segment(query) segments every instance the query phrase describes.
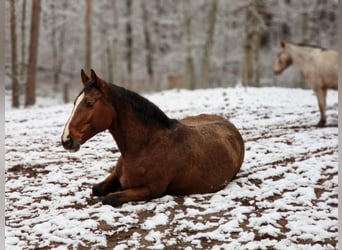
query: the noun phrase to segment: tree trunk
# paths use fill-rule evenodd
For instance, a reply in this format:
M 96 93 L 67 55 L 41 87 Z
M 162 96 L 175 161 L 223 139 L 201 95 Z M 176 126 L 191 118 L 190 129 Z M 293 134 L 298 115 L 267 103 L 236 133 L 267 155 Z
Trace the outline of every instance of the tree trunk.
M 246 12 L 245 37 L 244 51 L 243 70 L 243 84 L 245 87 L 249 86 L 253 86 L 260 87 L 260 64 L 259 60 L 260 46 L 260 22 L 259 17 L 255 14 L 258 10 L 257 2 L 253 1 L 251 5 L 247 8 Z
M 202 77 L 201 76 L 202 83 L 202 87 L 204 88 L 208 88 L 209 86 L 210 63 L 212 44 L 213 46 L 213 40 L 215 28 L 216 18 L 217 4 L 217 0 L 212 0 L 211 4 L 211 8 L 208 20 L 209 20 L 209 25 L 207 35 L 207 39 L 204 48 L 202 62 L 202 69 L 201 73 Z
M 260 87 L 260 59 L 259 61 L 260 55 L 260 26 L 257 26 L 253 37 L 253 49 L 254 59 L 253 66 L 254 64 L 253 73 L 254 71 L 253 77 L 254 75 L 253 82 L 255 87 Z
M 109 66 L 110 68 L 109 69 L 110 79 L 112 83 L 116 83 L 118 80 L 119 79 L 118 74 L 117 63 L 117 59 L 118 35 L 118 15 L 117 11 L 116 0 L 113 0 L 112 2 L 113 6 L 113 10 L 114 18 L 113 16 L 114 21 L 113 26 L 115 34 L 115 36 L 112 41 L 112 45 L 108 45 L 111 46 L 111 49 L 109 49 L 110 52 L 108 60 L 110 60 Z
M 243 86 L 248 87 L 250 84 L 252 76 L 251 63 L 251 47 L 249 42 L 247 41 L 245 41 L 244 50 L 243 68 L 243 80 L 242 82 Z
M 100 29 L 100 34 L 97 36 L 99 37 L 101 42 L 100 44 L 101 48 L 100 49 L 102 52 L 101 59 L 100 64 L 101 62 L 101 71 L 104 73 L 102 73 L 108 80 L 110 75 L 110 74 L 108 70 L 110 66 L 109 67 L 110 62 L 108 58 L 109 56 L 110 58 L 110 49 L 108 44 L 107 35 L 107 31 L 106 25 L 102 17 L 98 20 L 100 21 L 100 26 L 99 31 Z
M 252 14 L 248 7 L 246 11 L 245 32 L 245 38 L 244 51 L 243 70 L 243 85 L 246 87 L 250 85 L 251 83 L 252 76 L 251 53 L 252 49 L 251 48 L 251 42 L 250 42 L 252 37 L 251 30 L 251 25 Z
M 184 84 L 186 88 L 193 89 L 195 89 L 194 71 L 194 67 L 192 53 L 192 49 L 191 28 L 191 18 L 192 20 L 191 13 L 191 0 L 186 0 L 183 5 L 184 11 L 184 16 L 185 24 L 184 22 L 185 28 L 185 46 L 186 51 L 185 64 Z
M 58 84 L 59 84 L 60 74 L 61 73 L 64 61 L 64 49 L 65 39 L 66 25 L 66 21 L 65 23 L 66 18 L 64 14 L 63 18 L 64 22 L 62 27 L 61 28 L 59 40 L 59 46 L 58 51 L 59 49 L 59 54 L 57 64 L 57 71 L 56 76 Z M 66 10 L 67 10 L 68 6 L 68 0 L 64 0 L 63 5 L 63 9 Z
M 85 61 L 86 59 L 85 69 L 86 71 L 90 71 L 92 62 L 92 0 L 86 0 L 86 25 L 85 44 L 86 56 Z
M 18 67 L 17 48 L 17 44 L 16 23 L 15 2 L 15 0 L 11 0 L 10 3 L 10 17 L 11 37 L 11 44 L 12 74 L 12 107 L 16 107 L 15 108 L 19 107 L 19 94 L 18 73 Z
M 141 6 L 143 14 L 143 28 L 145 41 L 146 57 L 147 74 L 148 74 L 150 84 L 154 85 L 154 78 L 153 59 L 153 54 L 150 36 L 150 33 L 148 29 L 148 18 L 149 16 L 145 5 L 145 1 L 141 1 Z
M 27 79 L 26 92 L 26 99 L 25 106 L 35 105 L 36 96 L 35 94 L 36 80 L 36 71 L 37 63 L 38 45 L 39 31 L 40 9 L 40 0 L 33 0 L 32 8 L 31 25 L 30 41 L 29 52 L 29 59 Z
M 126 19 L 127 17 L 126 26 L 126 52 L 127 64 L 128 84 L 128 88 L 131 88 L 132 86 L 132 73 L 133 63 L 132 59 L 133 47 L 133 43 L 132 26 L 131 22 L 132 6 L 132 0 L 126 0 Z
M 63 99 L 64 103 L 68 103 L 69 101 L 69 86 L 68 82 L 65 82 L 63 85 Z
M 108 78 L 109 82 L 114 83 L 113 78 L 113 69 L 112 54 L 113 54 L 111 50 L 111 44 L 107 39 L 106 44 L 106 53 L 105 57 L 107 61 Z
M 60 78 L 60 73 L 62 69 L 63 61 L 64 45 L 66 24 L 64 22 L 60 29 L 60 35 L 58 40 L 57 31 L 56 15 L 55 11 L 56 7 L 55 5 L 56 3 L 55 1 L 51 3 L 51 9 L 52 15 L 51 13 L 52 25 L 52 32 L 51 39 L 52 49 L 53 71 L 54 69 L 53 76 L 53 87 L 55 93 L 56 91 L 57 93 L 59 84 Z M 67 0 L 64 0 L 63 5 L 63 10 L 67 10 Z M 65 15 L 63 18 L 65 22 Z
M 154 1 L 155 5 L 154 7 L 156 12 L 156 16 L 153 20 L 153 28 L 154 46 L 153 53 L 155 57 L 156 61 L 155 74 L 155 88 L 157 91 L 162 89 L 162 79 L 163 77 L 160 69 L 158 66 L 158 62 L 159 58 L 162 58 L 162 47 L 161 43 L 162 33 L 160 22 L 164 17 L 163 16 L 163 11 L 162 4 L 160 0 L 156 0 Z
M 24 82 L 25 80 L 26 54 L 26 0 L 23 0 L 21 24 L 21 59 L 20 76 L 21 82 Z
M 254 8 L 254 13 L 258 13 L 258 16 L 254 14 L 253 17 L 253 24 L 254 22 L 253 33 L 252 45 L 253 53 L 253 86 L 258 87 L 260 87 L 260 59 L 259 61 L 260 55 L 260 50 L 261 30 L 261 25 L 262 19 L 261 21 L 262 16 L 259 12 L 261 11 L 259 10 L 266 10 L 266 8 L 262 3 L 260 0 L 254 0 L 253 4 Z
M 58 81 L 57 62 L 57 48 L 56 29 L 56 19 L 55 6 L 56 2 L 54 1 L 52 2 L 51 3 L 51 10 L 52 28 L 51 38 L 52 52 L 53 70 L 54 70 L 53 75 L 53 88 L 54 92 L 57 92 L 58 88 Z
M 306 0 L 302 0 L 301 2 L 302 4 L 301 9 L 302 7 L 301 16 L 301 42 L 304 44 L 308 43 L 310 41 L 308 31 L 308 12 L 307 7 L 308 9 L 308 4 Z M 303 88 L 307 88 L 304 75 L 301 72 L 300 74 L 298 83 L 298 87 Z

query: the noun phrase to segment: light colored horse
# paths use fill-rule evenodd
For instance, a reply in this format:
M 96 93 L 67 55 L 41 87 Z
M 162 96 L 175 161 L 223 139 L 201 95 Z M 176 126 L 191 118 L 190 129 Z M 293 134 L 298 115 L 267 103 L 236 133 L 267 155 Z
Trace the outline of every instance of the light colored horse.
M 315 46 L 295 44 L 283 41 L 281 43 L 281 49 L 277 56 L 273 66 L 273 70 L 275 74 L 280 74 L 288 67 L 293 64 L 300 68 L 301 71 L 305 77 L 309 85 L 314 91 L 317 97 L 321 117 L 317 125 L 321 127 L 325 125 L 326 121 L 326 99 L 327 89 L 338 89 L 338 51 L 325 49 Z

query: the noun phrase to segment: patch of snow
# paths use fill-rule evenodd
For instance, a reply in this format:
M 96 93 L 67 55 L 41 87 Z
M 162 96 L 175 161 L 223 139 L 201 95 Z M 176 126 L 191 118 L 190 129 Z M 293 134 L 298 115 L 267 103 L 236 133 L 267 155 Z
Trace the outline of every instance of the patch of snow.
M 155 228 L 159 225 L 166 225 L 168 222 L 168 216 L 166 214 L 160 213 L 154 216 L 149 218 L 143 223 L 142 228 L 148 230 L 154 229 Z

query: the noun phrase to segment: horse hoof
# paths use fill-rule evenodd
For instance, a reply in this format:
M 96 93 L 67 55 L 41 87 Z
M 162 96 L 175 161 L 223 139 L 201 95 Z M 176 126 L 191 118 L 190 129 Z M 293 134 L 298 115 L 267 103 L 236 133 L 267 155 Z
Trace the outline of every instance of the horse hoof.
M 119 200 L 123 196 L 119 193 L 118 194 L 114 194 L 108 195 L 103 198 L 102 203 L 104 205 L 110 205 L 114 207 L 116 207 L 122 205 L 123 202 Z
M 100 197 L 105 195 L 102 191 L 100 186 L 99 185 L 95 185 L 94 187 L 93 185 L 92 191 L 92 195 L 94 196 L 98 196 Z
M 324 120 L 320 120 L 316 126 L 319 127 L 324 127 L 326 123 L 326 121 Z

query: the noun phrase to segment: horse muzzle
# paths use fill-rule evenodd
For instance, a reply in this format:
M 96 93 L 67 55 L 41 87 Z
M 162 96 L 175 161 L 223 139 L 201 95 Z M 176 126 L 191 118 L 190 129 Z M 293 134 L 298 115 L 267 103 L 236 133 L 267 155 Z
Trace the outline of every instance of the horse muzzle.
M 276 75 L 280 75 L 281 74 L 283 70 L 281 69 L 273 69 L 273 73 Z
M 62 144 L 64 148 L 65 149 L 71 152 L 75 152 L 79 150 L 80 148 L 80 144 L 81 144 L 79 140 L 76 140 L 70 136 L 66 136 L 68 137 L 66 139 L 62 138 Z

